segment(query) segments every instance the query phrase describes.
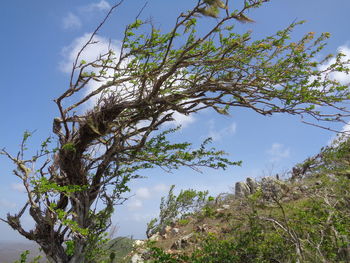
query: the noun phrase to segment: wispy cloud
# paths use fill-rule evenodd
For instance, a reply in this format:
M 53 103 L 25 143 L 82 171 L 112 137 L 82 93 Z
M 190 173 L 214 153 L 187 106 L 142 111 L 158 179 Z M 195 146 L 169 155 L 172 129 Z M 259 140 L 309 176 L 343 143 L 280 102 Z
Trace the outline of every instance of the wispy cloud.
M 195 119 L 193 115 L 186 115 L 176 112 L 173 115 L 174 120 L 173 123 L 176 127 L 177 126 L 181 125 L 182 128 L 186 128 L 187 127 L 191 124 L 195 122 L 196 119 Z
M 110 9 L 111 7 L 111 6 L 107 1 L 103 0 L 100 1 L 95 3 L 92 3 L 81 8 L 82 11 L 88 12 L 92 12 L 97 10 L 100 11 L 105 11 Z
M 90 45 L 81 53 L 80 60 L 84 60 L 89 62 L 95 60 L 102 54 L 106 53 L 110 50 L 112 50 L 119 53 L 119 49 L 117 45 L 116 41 L 111 41 L 107 39 L 100 36 L 95 36 L 93 40 L 94 40 L 94 44 Z M 60 64 L 60 70 L 65 73 L 71 73 L 73 63 L 78 53 L 81 49 L 88 41 L 90 38 L 92 33 L 86 33 L 80 37 L 76 38 L 71 44 L 63 48 L 62 51 L 63 60 Z
M 14 183 L 12 184 L 11 185 L 11 189 L 15 191 L 25 193 L 26 191 L 26 190 L 23 184 L 21 183 Z
M 167 192 L 167 190 L 168 192 L 170 187 L 168 185 L 161 183 L 156 185 L 153 188 L 154 191 L 158 193 L 161 193 L 162 194 Z
M 95 36 L 93 39 L 93 44 L 87 46 L 80 55 L 78 63 L 83 60 L 90 62 L 94 61 L 102 55 L 112 51 L 116 54 L 120 54 L 120 50 L 118 41 L 111 41 L 107 39 L 100 36 Z M 60 70 L 65 73 L 70 73 L 74 62 L 78 53 L 81 49 L 89 40 L 91 36 L 91 33 L 87 33 L 77 38 L 70 44 L 62 49 L 62 53 L 63 59 L 59 65 Z M 107 69 L 104 81 L 101 82 L 97 81 L 90 81 L 83 92 L 86 95 L 100 87 L 107 82 L 113 78 L 114 73 L 113 69 Z M 85 109 L 89 109 L 96 105 L 97 99 L 98 101 L 98 96 L 95 96 L 84 105 Z M 86 70 L 93 71 L 98 74 L 99 69 L 90 67 Z M 124 90 L 119 91 L 119 95 L 127 94 L 128 91 L 123 89 Z
M 142 188 L 138 188 L 136 191 L 136 197 L 140 198 L 141 199 L 149 199 L 151 197 L 151 193 L 149 189 L 150 188 L 144 187 L 140 187 Z
M 212 141 L 219 141 L 223 139 L 223 138 L 227 136 L 232 135 L 236 132 L 237 126 L 238 125 L 234 122 L 233 122 L 229 125 L 219 130 L 215 129 L 215 123 L 212 119 L 210 122 L 209 120 L 209 132 L 208 137 L 210 137 L 214 140 Z
M 290 156 L 290 149 L 286 147 L 282 144 L 277 143 L 273 143 L 270 148 L 270 149 L 267 150 L 267 153 L 270 157 L 270 161 L 273 162 L 277 162 Z
M 166 193 L 168 192 L 170 187 L 168 185 L 161 183 L 160 183 L 150 187 L 141 187 L 135 190 L 135 196 L 131 198 L 129 202 L 127 203 L 127 207 L 129 211 L 135 211 L 140 210 L 144 208 L 144 201 L 150 199 L 158 199 Z
M 140 200 L 135 198 L 131 200 L 127 203 L 127 207 L 129 211 L 135 211 L 141 209 L 143 206 L 143 202 Z
M 328 145 L 337 144 L 337 140 L 338 140 L 342 138 L 347 138 L 350 134 L 350 122 L 347 122 L 342 128 L 340 133 L 334 136 L 332 136 L 328 142 Z M 331 78 L 338 81 L 343 85 L 349 85 L 350 83 L 350 74 L 347 74 L 343 72 L 335 72 L 330 75 Z M 338 47 L 337 52 L 343 54 L 342 61 L 344 62 L 350 60 L 350 46 L 347 44 Z M 336 62 L 336 58 L 332 58 L 324 64 L 319 67 L 319 70 L 324 70 L 328 68 L 328 67 Z
M 159 195 L 161 195 L 165 193 L 169 190 L 170 187 L 167 185 L 161 183 L 150 187 L 141 187 L 135 190 L 135 197 L 141 200 L 149 199 L 152 198 L 157 197 L 158 199 Z
M 6 199 L 0 199 L 0 209 L 1 207 L 6 208 L 15 208 L 17 206 L 16 203 L 13 202 Z
M 150 213 L 144 214 L 146 213 L 136 213 L 132 214 L 130 218 L 132 221 L 141 222 L 146 225 L 145 223 L 149 222 L 152 218 L 154 218 L 155 215 Z
M 339 133 L 331 137 L 328 142 L 328 146 L 336 146 L 340 143 L 344 141 L 348 138 L 349 138 L 350 134 L 350 121 L 344 125 Z
M 62 25 L 63 29 L 68 30 L 73 30 L 80 29 L 82 25 L 82 23 L 79 17 L 74 14 L 70 12 L 69 14 L 62 19 Z
M 340 82 L 340 83 L 344 85 L 350 83 L 350 75 L 343 72 L 335 72 L 330 75 L 331 78 L 336 80 Z M 338 53 L 342 53 L 344 56 L 343 58 L 342 56 L 342 61 L 346 62 L 344 61 L 350 60 L 350 47 L 347 45 L 343 45 L 337 48 Z M 336 62 L 336 58 L 332 58 L 324 64 L 319 67 L 319 71 L 320 69 L 321 71 L 327 69 L 328 67 Z

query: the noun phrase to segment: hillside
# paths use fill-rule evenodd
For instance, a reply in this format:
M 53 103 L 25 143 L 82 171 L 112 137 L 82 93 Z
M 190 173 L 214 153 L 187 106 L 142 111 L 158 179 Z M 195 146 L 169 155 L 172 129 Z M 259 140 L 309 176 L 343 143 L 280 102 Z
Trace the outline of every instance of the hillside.
M 32 242 L 17 242 L 14 241 L 10 242 L 0 242 L 0 263 L 5 263 L 22 262 L 22 261 L 18 261 L 21 257 L 20 255 L 28 249 L 27 261 L 23 261 L 24 262 L 32 262 L 35 257 L 39 255 L 43 255 L 39 250 L 39 246 Z M 114 258 L 114 262 L 118 262 L 124 258 L 128 255 L 132 249 L 133 240 L 127 237 L 118 237 L 111 240 L 105 245 L 108 251 L 110 251 L 109 255 L 113 252 Z M 47 262 L 43 256 L 38 262 Z M 109 262 L 109 257 L 107 258 L 105 262 Z
M 39 247 L 33 242 L 19 242 L 11 241 L 9 242 L 0 242 L 0 262 L 3 263 L 12 263 L 16 260 L 19 260 L 20 256 L 20 254 L 26 250 L 30 251 L 30 253 L 28 256 L 28 260 L 32 260 L 35 256 L 39 255 Z
M 179 195 L 173 195 L 174 185 L 170 190 L 168 196 L 162 199 L 159 217 L 149 223 L 147 231 L 148 239 L 135 241 L 131 239 L 119 237 L 110 241 L 102 247 L 108 251 L 100 262 L 109 263 L 187 263 L 288 263 L 350 262 L 350 140 L 340 140 L 331 147 L 324 148 L 316 155 L 293 167 L 287 176 L 282 179 L 277 175 L 256 180 L 249 178 L 236 184 L 234 193 L 227 193 L 214 197 L 208 196 L 208 192 L 189 190 L 181 191 Z M 12 262 L 19 259 L 20 251 L 27 249 L 36 251 L 34 247 L 7 244 L 0 246 L 0 262 Z
M 278 262 L 282 263 L 297 262 L 350 262 L 350 153 L 350 141 L 340 141 L 332 147 L 326 147 L 317 155 L 294 167 L 289 173 L 289 177 L 282 180 L 275 177 L 266 177 L 258 181 L 248 178 L 246 182 L 237 182 L 234 194 L 223 194 L 215 198 L 210 197 L 204 192 L 197 192 L 193 190 L 183 191 L 177 197 L 170 191 L 168 197 L 163 199 L 159 218 L 152 221 L 148 229 L 149 239 L 144 242 L 138 242 L 137 247 L 127 261 L 135 262 L 160 262 L 164 263 L 187 262 L 201 263 L 206 262 L 217 263 L 252 262 Z

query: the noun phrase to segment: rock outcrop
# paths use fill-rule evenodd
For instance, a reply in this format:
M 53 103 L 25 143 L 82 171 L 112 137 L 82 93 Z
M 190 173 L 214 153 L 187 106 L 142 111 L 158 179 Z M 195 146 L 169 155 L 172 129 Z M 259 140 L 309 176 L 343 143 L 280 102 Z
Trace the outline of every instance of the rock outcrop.
M 244 182 L 237 182 L 235 185 L 235 196 L 239 198 L 245 197 L 246 196 L 250 194 L 250 189 L 248 185 Z
M 235 196 L 239 198 L 245 197 L 251 194 L 254 194 L 257 190 L 260 185 L 258 182 L 257 182 L 252 178 L 248 177 L 246 180 L 246 182 L 237 182 L 235 185 Z
M 282 186 L 284 183 L 276 178 L 271 176 L 267 176 L 269 177 L 265 177 L 259 182 L 258 183 L 255 179 L 248 177 L 245 182 L 237 182 L 235 185 L 235 196 L 238 198 L 242 198 L 255 193 L 260 188 L 264 196 L 268 199 L 274 195 L 276 195 L 281 192 L 283 187 Z

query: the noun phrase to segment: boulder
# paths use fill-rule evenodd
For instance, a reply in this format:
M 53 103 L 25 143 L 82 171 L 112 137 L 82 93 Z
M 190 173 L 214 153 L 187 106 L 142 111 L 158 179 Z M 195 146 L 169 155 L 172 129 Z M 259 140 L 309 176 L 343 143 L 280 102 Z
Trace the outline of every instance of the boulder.
M 180 230 L 178 229 L 180 228 L 172 228 L 171 231 L 172 235 L 174 235 L 178 234 Z
M 139 247 L 139 246 L 143 246 L 145 243 L 145 241 L 141 240 L 135 240 L 134 242 L 134 246 Z
M 254 194 L 257 190 L 259 186 L 259 183 L 254 180 L 253 178 L 249 177 L 247 177 L 246 182 L 247 186 L 248 185 L 250 192 L 250 194 Z
M 208 225 L 207 224 L 204 224 L 200 226 L 199 224 L 196 228 L 196 232 L 207 232 L 208 230 Z
M 157 233 L 156 233 L 149 238 L 150 241 L 159 241 L 161 237 L 158 231 Z
M 160 232 L 159 234 L 162 236 L 166 235 L 167 234 L 171 231 L 172 227 L 168 225 L 164 227 L 163 227 Z
M 181 238 L 176 241 L 175 241 L 171 247 L 171 249 L 173 249 L 177 250 L 185 248 L 190 244 L 190 240 L 193 235 L 193 233 L 191 233 Z
M 266 177 L 262 178 L 260 186 L 263 194 L 263 196 L 266 200 L 270 200 L 271 198 L 275 198 L 281 195 L 283 182 L 280 181 L 274 177 L 268 176 L 270 177 Z
M 223 206 L 222 204 L 222 209 L 228 210 L 229 208 L 230 210 L 230 205 L 224 204 Z
M 142 255 L 136 254 L 134 254 L 131 259 L 130 263 L 143 263 L 144 261 L 141 256 Z
M 235 196 L 239 198 L 245 197 L 246 196 L 250 194 L 250 189 L 248 185 L 246 183 L 242 182 L 237 182 L 235 186 Z

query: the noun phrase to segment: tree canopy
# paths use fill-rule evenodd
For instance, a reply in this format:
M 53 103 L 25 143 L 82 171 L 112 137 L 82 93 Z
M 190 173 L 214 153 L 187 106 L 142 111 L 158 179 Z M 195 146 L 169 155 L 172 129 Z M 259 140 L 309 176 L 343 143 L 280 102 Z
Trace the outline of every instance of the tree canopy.
M 164 130 L 162 125 L 173 120 L 174 113 L 189 115 L 208 108 L 215 110 L 219 114 L 229 114 L 230 110 L 236 107 L 248 108 L 262 115 L 285 113 L 299 116 L 306 122 L 325 127 L 322 122 L 345 122 L 350 113 L 344 105 L 350 100 L 349 88 L 331 77 L 334 72 L 349 72 L 349 62 L 342 59 L 342 54 L 336 55 L 334 63 L 320 71 L 320 66 L 331 57 L 318 61 L 316 57 L 324 46 L 329 33 L 316 36 L 312 31 L 296 41 L 290 39 L 291 31 L 301 23 L 297 22 L 271 36 L 255 41 L 251 31 L 239 35 L 234 28 L 242 22 L 253 22 L 245 15 L 248 10 L 259 7 L 269 0 L 246 0 L 242 10 L 233 10 L 228 2 L 200 0 L 192 9 L 179 15 L 172 29 L 165 33 L 155 27 L 152 23 L 137 16 L 134 22 L 126 27 L 122 38 L 119 54 L 111 50 L 91 61 L 81 60 L 81 54 L 87 47 L 96 43 L 94 38 L 109 16 L 122 2 L 112 7 L 105 19 L 97 28 L 75 58 L 68 89 L 55 100 L 60 115 L 53 120 L 53 137 L 44 141 L 37 155 L 26 157 L 26 143 L 31 134 L 26 131 L 18 155 L 13 155 L 3 149 L 2 153 L 13 161 L 16 167 L 13 173 L 22 180 L 29 200 L 18 214 L 8 216 L 3 220 L 25 237 L 38 243 L 52 262 L 95 262 L 100 242 L 109 226 L 114 205 L 124 203 L 129 181 L 142 175 L 143 170 L 156 167 L 170 170 L 185 166 L 197 169 L 201 167 L 220 168 L 240 164 L 225 158 L 224 152 L 208 147 L 210 140 L 205 140 L 201 146 L 196 148 L 187 142 L 172 143 L 167 136 L 178 129 Z M 20 219 L 27 209 L 36 223 L 34 230 L 26 230 L 22 227 Z M 211 28 L 202 28 L 199 34 L 200 20 L 209 19 L 214 21 Z M 87 87 L 92 83 L 99 84 L 98 88 L 92 90 Z M 55 149 L 50 143 L 56 139 L 58 144 Z M 89 104 L 95 105 L 86 111 L 83 107 Z M 101 210 L 97 208 L 96 203 L 105 205 Z

